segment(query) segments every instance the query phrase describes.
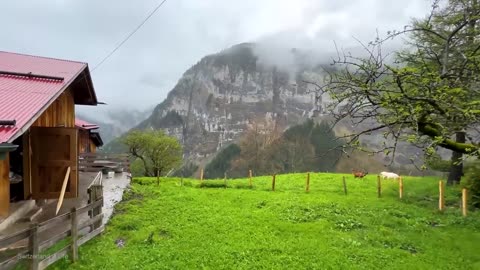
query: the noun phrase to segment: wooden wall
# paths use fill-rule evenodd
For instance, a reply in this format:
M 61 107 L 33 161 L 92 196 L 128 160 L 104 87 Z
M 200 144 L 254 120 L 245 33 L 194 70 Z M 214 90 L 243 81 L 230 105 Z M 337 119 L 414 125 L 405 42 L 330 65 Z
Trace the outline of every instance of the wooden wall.
M 75 127 L 75 106 L 73 94 L 71 89 L 66 89 L 65 92 L 60 95 L 39 117 L 32 125 L 35 127 Z M 24 160 L 23 166 L 24 170 L 24 198 L 28 199 L 30 197 L 32 188 L 30 166 L 31 164 L 30 129 L 24 133 L 23 140 L 24 150 L 23 154 Z
M 9 164 L 9 155 L 7 152 L 7 158 L 4 160 L 0 160 L 0 216 L 4 217 L 8 216 L 9 212 L 10 202 L 10 186 L 9 173 L 10 169 Z
M 81 129 L 79 131 L 79 153 L 84 153 L 91 152 L 87 150 L 89 149 L 91 143 L 89 135 L 89 131 Z
M 61 126 L 66 127 L 75 127 L 75 107 L 73 94 L 71 90 L 67 89 L 64 93 L 61 94 L 33 124 L 32 126 L 41 127 L 57 127 Z
M 96 151 L 96 146 L 90 139 L 90 149 L 91 153 L 95 153 Z
M 96 151 L 96 146 L 92 140 L 90 138 L 90 131 L 87 130 L 79 129 L 79 153 L 95 153 Z

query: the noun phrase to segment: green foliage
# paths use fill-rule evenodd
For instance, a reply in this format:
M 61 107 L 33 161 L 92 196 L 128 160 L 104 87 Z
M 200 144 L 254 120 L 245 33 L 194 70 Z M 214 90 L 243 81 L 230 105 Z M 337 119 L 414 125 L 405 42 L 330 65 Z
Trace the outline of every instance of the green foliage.
M 136 158 L 133 162 L 131 162 L 130 168 L 132 176 L 135 177 L 142 177 L 146 176 L 145 168 L 144 165 L 140 159 Z
M 197 171 L 198 167 L 198 165 L 192 162 L 187 162 L 183 164 L 182 167 L 175 171 L 172 175 L 176 177 L 191 177 Z
M 326 122 L 323 122 L 319 125 L 315 125 L 311 132 L 310 140 L 315 149 L 316 161 L 315 167 L 318 169 L 314 171 L 334 171 L 335 166 L 339 159 L 342 154 L 341 149 L 342 144 L 342 140 L 339 140 L 331 128 Z
M 444 160 L 436 153 L 432 155 L 427 157 L 426 159 L 426 163 L 427 167 L 433 170 L 443 172 L 449 172 L 452 162 L 449 160 Z
M 182 158 L 182 149 L 180 144 L 176 138 L 170 137 L 160 130 L 150 131 L 141 131 L 135 130 L 127 134 L 122 140 L 122 141 L 128 148 L 129 153 L 138 160 L 142 162 L 144 171 L 146 176 L 159 176 L 180 165 Z
M 222 178 L 227 171 L 229 177 L 240 177 L 245 175 L 251 168 L 256 175 L 262 175 L 276 173 L 280 173 L 314 171 L 334 171 L 337 163 L 341 155 L 340 149 L 342 141 L 337 139 L 333 131 L 327 123 L 316 124 L 313 120 L 309 119 L 302 124 L 296 125 L 289 128 L 279 136 L 270 131 L 251 130 L 246 133 L 238 145 L 232 145 L 222 150 L 207 166 L 205 172 L 206 177 L 211 178 Z
M 465 174 L 461 182 L 462 186 L 468 189 L 469 193 L 470 201 L 473 206 L 480 209 L 480 160 L 476 160 L 468 164 L 465 168 Z
M 207 178 L 223 178 L 225 172 L 229 171 L 231 161 L 239 155 L 241 150 L 238 144 L 232 143 L 217 154 L 213 160 L 205 166 L 204 177 Z
M 107 153 L 119 154 L 128 152 L 128 147 L 122 142 L 122 138 L 115 138 L 101 148 L 102 149 L 98 151 L 100 152 Z
M 155 178 L 134 179 L 130 192 L 124 194 L 129 198 L 117 204 L 113 217 L 102 234 L 79 248 L 79 261 L 73 264 L 64 259 L 52 266 L 55 269 L 294 269 L 479 269 L 480 261 L 480 213 L 472 211 L 467 218 L 462 217 L 459 207 L 459 187 L 446 187 L 447 211 L 441 212 L 437 211 L 438 178 L 404 177 L 405 192 L 403 201 L 398 200 L 398 183 L 394 181 L 383 181 L 383 196 L 379 200 L 376 195 L 376 176 L 368 176 L 360 181 L 347 176 L 349 195 L 345 196 L 342 189 L 342 174 L 311 174 L 311 193 L 304 193 L 305 174 L 277 175 L 276 191 L 271 193 L 271 177 L 253 177 L 253 189 L 247 189 L 248 179 L 228 179 L 226 188 L 200 188 L 199 180 L 185 179 L 184 186 L 179 186 L 180 178 L 162 178 L 162 185 L 157 188 Z M 224 180 L 205 181 L 221 187 Z M 115 244 L 122 241 L 125 245 L 121 248 Z
M 468 139 L 478 137 L 478 130 L 469 128 L 480 125 L 480 49 L 480 39 L 474 38 L 480 35 L 480 7 L 477 0 L 442 0 L 436 2 L 431 13 L 424 18 L 415 20 L 402 31 L 389 31 L 386 37 L 379 37 L 365 46 L 367 57 L 359 57 L 346 53 L 344 58 L 340 57 L 336 62 L 338 69 L 343 71 L 334 73 L 326 79 L 326 86 L 322 88 L 334 99 L 331 107 L 343 108 L 344 114 L 339 115 L 339 119 L 347 116 L 355 123 L 363 123 L 367 120 L 374 120 L 379 124 L 373 127 L 369 125 L 358 125 L 354 135 L 350 137 L 352 143 L 356 141 L 360 135 L 367 135 L 372 131 L 382 131 L 385 135 L 385 149 L 392 151 L 398 140 L 407 140 L 427 150 L 439 146 L 462 154 L 480 156 L 480 148 L 477 142 L 466 142 L 462 139 L 451 139 L 457 134 L 465 131 Z M 390 40 L 397 37 L 406 38 L 405 47 L 389 58 L 382 53 L 382 46 Z
M 341 141 L 338 140 L 330 126 L 325 122 L 321 122 L 320 124 L 316 124 L 313 120 L 309 119 L 305 123 L 294 126 L 285 131 L 284 138 L 287 146 L 293 144 L 293 149 L 301 147 L 302 140 L 306 140 L 302 144 L 308 144 L 304 147 L 314 150 L 312 151 L 306 151 L 300 148 L 295 154 L 289 162 L 283 173 L 291 172 L 314 171 L 334 171 L 337 162 L 341 155 Z

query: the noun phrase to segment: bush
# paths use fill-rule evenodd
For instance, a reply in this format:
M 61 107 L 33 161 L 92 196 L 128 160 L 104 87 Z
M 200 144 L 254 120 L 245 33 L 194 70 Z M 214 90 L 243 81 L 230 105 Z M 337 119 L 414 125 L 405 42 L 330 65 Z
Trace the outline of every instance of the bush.
M 145 169 L 143 164 L 141 160 L 140 159 L 136 159 L 131 163 L 130 170 L 133 177 L 141 177 L 146 176 L 145 173 Z
M 480 206 L 480 160 L 476 160 L 468 164 L 465 168 L 465 173 L 463 179 L 462 177 L 461 185 L 469 190 L 470 202 L 474 207 L 479 208 Z
M 190 177 L 197 171 L 198 167 L 199 166 L 192 162 L 185 162 L 182 167 L 175 171 L 172 176 L 175 177 Z
M 207 165 L 205 169 L 205 179 L 224 178 L 224 173 L 228 171 L 231 167 L 231 161 L 239 155 L 241 151 L 240 147 L 236 143 L 232 143 L 217 154 L 215 158 L 209 163 Z
M 431 170 L 443 172 L 449 172 L 452 164 L 453 163 L 449 160 L 443 160 L 439 154 L 435 153 L 434 155 L 427 157 L 426 162 L 427 167 L 431 169 Z

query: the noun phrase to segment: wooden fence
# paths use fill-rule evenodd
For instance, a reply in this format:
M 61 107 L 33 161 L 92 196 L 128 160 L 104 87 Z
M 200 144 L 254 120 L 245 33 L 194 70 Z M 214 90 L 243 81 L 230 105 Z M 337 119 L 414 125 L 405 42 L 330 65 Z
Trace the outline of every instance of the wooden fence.
M 439 183 L 439 192 L 438 196 L 439 204 L 438 209 L 441 211 L 445 210 L 445 185 L 444 181 L 440 180 Z M 463 216 L 467 216 L 468 212 L 468 190 L 464 188 L 462 190 L 462 199 L 461 203 L 462 213 Z M 399 187 L 398 189 L 399 195 L 398 195 L 401 200 L 404 198 L 404 185 L 403 178 L 400 176 L 397 178 Z M 380 175 L 377 175 L 377 179 L 376 184 L 377 194 L 378 198 L 382 198 L 382 179 Z M 305 190 L 306 193 L 310 192 L 311 183 L 310 182 L 310 173 L 306 173 L 306 177 Z M 275 192 L 276 182 L 276 174 L 273 173 L 271 183 L 271 190 Z M 344 194 L 347 195 L 347 185 L 346 178 L 344 175 L 342 178 L 343 188 Z M 249 187 L 252 188 L 253 187 L 252 176 L 252 170 L 248 170 Z M 204 186 L 203 171 L 203 167 L 200 172 L 200 187 Z M 224 177 L 224 188 L 227 188 L 227 175 L 225 172 Z M 183 181 L 180 185 L 183 186 Z
M 119 172 L 130 172 L 130 162 L 128 154 L 114 154 L 92 153 L 83 153 L 79 155 L 79 171 L 90 172 L 96 172 L 104 170 Z
M 101 226 L 103 217 L 102 211 L 103 201 L 103 192 L 101 184 L 99 185 L 94 181 L 88 189 L 89 199 L 87 206 L 79 208 L 72 208 L 70 212 L 55 217 L 44 222 L 31 224 L 31 227 L 9 236 L 0 239 L 0 248 L 6 248 L 20 241 L 28 240 L 28 246 L 18 252 L 14 255 L 0 262 L 0 269 L 12 269 L 22 260 L 27 262 L 30 270 L 45 269 L 45 268 L 68 255 L 71 261 L 75 262 L 78 258 L 78 248 L 89 240 L 103 232 L 105 226 Z M 47 230 L 70 220 L 70 228 L 63 231 L 48 239 L 39 242 L 39 236 Z M 70 239 L 67 245 L 52 254 L 48 254 L 48 249 L 65 239 Z M 89 219 L 81 223 L 79 220 L 79 215 L 89 212 Z M 88 227 L 88 232 L 82 236 L 80 232 Z

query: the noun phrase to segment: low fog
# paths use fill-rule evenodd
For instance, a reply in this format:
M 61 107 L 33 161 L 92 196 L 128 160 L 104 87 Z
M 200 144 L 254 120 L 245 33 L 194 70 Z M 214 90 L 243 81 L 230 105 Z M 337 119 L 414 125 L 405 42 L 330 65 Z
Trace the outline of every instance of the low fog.
M 281 1 L 275 0 L 258 1 L 254 0 L 232 1 L 209 0 L 178 0 L 166 2 L 150 20 L 104 63 L 91 73 L 99 100 L 109 104 L 95 108 L 77 108 L 81 112 L 99 117 L 110 112 L 134 108 L 139 111 L 149 110 L 164 99 L 185 71 L 204 56 L 215 53 L 239 43 L 254 42 L 259 44 L 256 52 L 261 62 L 271 63 L 290 69 L 295 65 L 289 53 L 292 48 L 309 52 L 308 60 L 312 62 L 329 62 L 335 51 L 334 40 L 340 49 L 357 50 L 359 45 L 356 39 L 366 43 L 374 38 L 377 31 L 382 34 L 394 29 L 401 29 L 413 18 L 428 14 L 430 1 L 410 0 L 399 2 L 376 0 L 361 1 L 343 0 L 336 1 L 320 0 Z M 127 35 L 132 31 L 159 2 L 155 0 L 142 1 L 142 5 L 131 1 L 100 1 L 90 0 L 70 2 L 58 1 L 41 2 L 33 0 L 4 2 L 0 11 L 0 22 L 4 27 L 0 34 L 0 50 L 88 62 L 90 67 L 94 67 Z

